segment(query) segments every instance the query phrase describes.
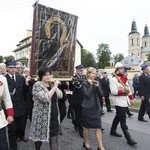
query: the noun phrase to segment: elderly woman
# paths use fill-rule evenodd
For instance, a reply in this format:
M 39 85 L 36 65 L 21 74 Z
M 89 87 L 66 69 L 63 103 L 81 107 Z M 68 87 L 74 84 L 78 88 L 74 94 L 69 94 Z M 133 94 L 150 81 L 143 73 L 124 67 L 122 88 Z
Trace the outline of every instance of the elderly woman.
M 101 118 L 100 97 L 102 96 L 102 92 L 98 81 L 94 80 L 96 76 L 96 69 L 92 67 L 89 67 L 87 71 L 87 82 L 83 82 L 83 86 L 82 84 L 84 95 L 84 99 L 82 103 L 82 125 L 84 129 L 83 132 L 84 139 L 83 146 L 86 150 L 91 150 L 89 144 L 88 140 L 89 130 L 91 128 L 96 129 L 96 137 L 98 142 L 98 146 L 97 150 L 105 150 L 102 143 L 101 123 Z
M 57 102 L 58 98 L 62 98 L 62 93 L 58 88 L 58 86 L 59 82 L 57 81 L 53 82 L 53 84 L 51 84 L 53 80 L 52 77 L 51 71 L 47 67 L 43 67 L 39 69 L 38 73 L 39 79 L 41 81 L 37 81 L 33 86 L 33 92 L 32 90 L 33 95 L 33 99 L 34 103 L 33 107 L 31 127 L 30 138 L 35 142 L 35 146 L 36 150 L 40 150 L 40 148 L 42 144 L 42 142 L 47 141 L 49 142 L 50 148 L 52 150 L 58 150 L 58 143 L 59 123 L 58 110 L 58 106 Z

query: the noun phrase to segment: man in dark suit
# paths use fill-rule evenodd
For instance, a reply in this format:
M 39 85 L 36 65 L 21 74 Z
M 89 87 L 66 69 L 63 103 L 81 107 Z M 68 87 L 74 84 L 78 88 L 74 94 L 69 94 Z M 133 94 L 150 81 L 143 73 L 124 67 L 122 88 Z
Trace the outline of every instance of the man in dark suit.
M 79 134 L 82 138 L 83 136 L 83 129 L 81 123 L 82 125 L 82 109 L 81 105 L 83 100 L 83 97 L 82 84 L 81 85 L 82 82 L 74 80 L 76 81 L 73 84 L 73 93 L 72 98 L 73 102 L 73 106 L 75 113 L 75 119 L 73 123 L 75 127 L 79 132 Z M 76 69 L 76 73 L 73 77 L 73 78 L 80 79 L 85 79 L 85 75 L 83 75 L 84 68 L 83 65 L 79 65 L 75 67 Z
M 139 93 L 142 101 L 141 104 L 139 112 L 138 119 L 140 121 L 146 122 L 148 121 L 144 119 L 144 115 L 146 110 L 149 117 L 150 119 L 150 82 L 149 69 L 147 65 L 143 65 L 141 69 L 143 72 L 143 73 L 139 78 Z
M 98 81 L 101 88 L 102 89 L 102 82 L 101 81 L 102 77 L 102 73 L 96 66 L 96 75 L 95 80 L 97 80 Z M 102 94 L 100 98 L 101 112 L 101 116 L 103 116 L 105 114 L 103 108 L 103 102 L 105 98 L 104 95 L 103 90 L 102 93 Z
M 15 75 L 15 70 L 16 62 L 15 60 L 11 60 L 6 62 L 7 72 L 8 72 L 6 76 L 5 77 L 7 78 L 8 86 L 12 101 L 14 109 L 14 121 L 12 124 L 8 125 L 8 135 L 9 139 L 10 147 L 12 150 L 17 150 L 17 140 L 19 141 L 21 140 L 25 142 L 29 141 L 28 140 L 25 136 L 25 129 L 27 117 L 27 110 L 25 101 L 24 96 L 24 94 L 28 91 L 28 87 L 27 85 L 29 80 L 27 77 L 26 81 L 23 76 L 19 75 Z
M 109 96 L 110 92 L 109 81 L 108 77 L 107 72 L 103 72 L 102 75 L 103 73 L 103 78 L 101 79 L 102 89 L 105 99 L 106 109 L 107 107 L 107 112 L 112 112 L 110 102 Z

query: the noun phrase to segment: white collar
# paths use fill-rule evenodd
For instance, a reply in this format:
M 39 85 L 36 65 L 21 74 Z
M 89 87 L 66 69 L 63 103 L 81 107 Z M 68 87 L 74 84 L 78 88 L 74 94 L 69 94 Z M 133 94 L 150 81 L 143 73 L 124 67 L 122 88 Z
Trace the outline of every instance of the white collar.
M 14 80 L 16 81 L 16 78 L 15 74 L 13 75 L 9 73 L 8 74 L 12 80 L 12 76 L 14 76 Z

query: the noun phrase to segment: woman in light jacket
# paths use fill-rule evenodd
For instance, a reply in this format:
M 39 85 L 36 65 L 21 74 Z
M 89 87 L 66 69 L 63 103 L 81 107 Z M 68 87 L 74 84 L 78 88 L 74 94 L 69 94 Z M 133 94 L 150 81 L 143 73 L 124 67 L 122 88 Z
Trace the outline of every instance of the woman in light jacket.
M 50 149 L 53 150 L 58 150 L 58 142 L 59 122 L 59 118 L 58 105 L 58 101 L 57 103 L 58 98 L 62 98 L 62 93 L 58 88 L 59 81 L 56 81 L 52 84 L 51 85 L 52 81 L 53 81 L 51 72 L 48 67 L 43 67 L 39 69 L 38 73 L 39 79 L 41 81 L 37 81 L 33 86 L 33 92 L 32 90 L 34 104 L 33 107 L 31 127 L 30 138 L 35 142 L 35 146 L 36 150 L 40 150 L 40 148 L 42 144 L 42 142 L 48 141 L 50 146 Z
M 97 80 L 94 80 L 96 76 L 96 69 L 92 67 L 89 67 L 87 71 L 87 81 L 89 82 L 83 82 L 82 89 L 83 87 L 84 98 L 82 104 L 82 125 L 84 129 L 83 132 L 84 139 L 83 146 L 86 150 L 91 150 L 90 147 L 88 139 L 89 131 L 90 128 L 92 128 L 96 129 L 96 137 L 98 142 L 98 146 L 97 150 L 105 150 L 102 143 L 101 123 L 101 113 L 100 102 L 100 98 L 102 95 L 102 91 L 99 85 L 99 82 L 95 81 Z

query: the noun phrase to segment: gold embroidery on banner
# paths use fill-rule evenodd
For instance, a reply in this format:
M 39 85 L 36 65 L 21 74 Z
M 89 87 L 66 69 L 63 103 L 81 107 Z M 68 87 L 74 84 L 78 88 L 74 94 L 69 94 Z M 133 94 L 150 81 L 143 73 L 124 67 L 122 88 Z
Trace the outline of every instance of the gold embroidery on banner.
M 54 17 L 49 18 L 46 23 L 45 26 L 45 31 L 46 35 L 50 40 L 51 34 L 50 29 L 51 25 L 53 22 L 57 22 L 61 24 L 63 30 L 62 33 L 60 40 L 60 43 L 61 47 L 64 43 L 68 43 L 66 45 L 67 49 L 69 46 L 69 42 L 70 41 L 66 40 L 67 32 L 67 27 L 63 20 L 58 16 L 54 16 Z

